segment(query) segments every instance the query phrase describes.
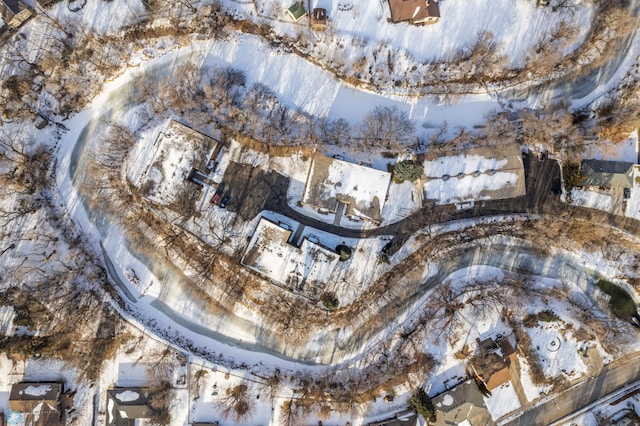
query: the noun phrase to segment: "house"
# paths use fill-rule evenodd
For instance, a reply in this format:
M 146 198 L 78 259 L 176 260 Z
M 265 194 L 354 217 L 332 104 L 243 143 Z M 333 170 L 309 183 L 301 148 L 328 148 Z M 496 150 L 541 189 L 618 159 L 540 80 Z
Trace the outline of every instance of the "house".
M 306 180 L 304 191 L 300 204 L 318 209 L 321 213 L 333 213 L 339 216 L 343 214 L 349 218 L 356 221 L 366 220 L 378 224 L 382 221 L 382 211 L 391 178 L 391 173 L 324 156 L 316 153 L 313 158 Z
M 457 155 L 437 156 L 427 156 L 423 162 L 424 173 L 423 180 L 424 199 L 434 201 L 437 205 L 473 203 L 477 201 L 507 199 L 526 195 L 524 164 L 519 144 L 509 144 L 502 146 L 475 148 L 460 150 Z
M 15 420 L 19 423 L 23 422 L 30 425 L 37 426 L 56 426 L 65 424 L 62 416 L 61 401 L 63 390 L 63 383 L 59 382 L 24 382 L 22 383 L 17 383 L 12 386 L 9 398 L 9 410 L 8 417 L 9 421 Z
M 176 209 L 180 213 L 189 206 L 194 205 L 195 200 L 205 195 L 209 197 L 215 192 L 216 183 L 208 171 L 220 152 L 222 144 L 212 137 L 191 128 L 175 120 L 169 120 L 166 126 L 157 133 L 156 139 L 145 158 L 144 167 L 135 167 L 129 177 L 139 189 L 141 195 L 153 202 Z M 202 190 L 202 186 L 206 186 L 206 190 Z
M 436 410 L 436 420 L 435 425 L 439 426 L 443 425 L 464 424 L 465 421 L 473 425 L 484 425 L 490 423 L 491 416 L 485 405 L 483 396 L 474 380 L 469 380 L 458 385 L 451 389 L 432 397 L 432 401 Z
M 116 388 L 107 390 L 107 425 L 120 426 L 133 426 L 137 424 L 136 419 L 151 418 L 152 411 L 149 406 L 148 391 L 144 388 Z
M 634 163 L 628 162 L 624 162 L 597 160 L 592 159 L 581 161 L 581 169 L 585 179 L 582 186 L 589 187 L 594 187 L 612 189 L 627 189 L 633 187 Z
M 291 5 L 288 9 L 286 13 L 294 22 L 298 22 L 308 14 L 304 6 L 303 1 L 298 1 Z
M 326 277 L 335 269 L 339 257 L 336 252 L 322 245 L 314 238 L 304 236 L 299 247 L 295 245 L 296 241 L 290 241 L 293 231 L 290 225 L 283 223 L 277 223 L 262 217 L 259 222 L 241 260 L 243 265 L 279 284 L 313 299 L 319 299 L 324 289 Z
M 511 379 L 509 370 L 509 366 L 516 361 L 517 355 L 515 349 L 515 341 L 512 335 L 494 340 L 490 337 L 482 340 L 477 339 L 479 354 L 470 359 L 470 368 L 477 379 L 483 382 L 489 391 L 493 390 Z
M 313 30 L 320 31 L 324 31 L 327 26 L 327 13 L 326 9 L 322 8 L 314 8 L 312 12 L 311 19 L 311 26 Z
M 406 21 L 412 24 L 417 25 L 432 24 L 438 22 L 440 15 L 438 0 L 388 0 L 392 22 L 397 23 Z
M 7 27 L 15 29 L 19 27 L 32 16 L 31 10 L 26 7 L 25 3 L 21 0 L 1 0 L 0 5 L 0 13 L 2 17 L 2 20 Z

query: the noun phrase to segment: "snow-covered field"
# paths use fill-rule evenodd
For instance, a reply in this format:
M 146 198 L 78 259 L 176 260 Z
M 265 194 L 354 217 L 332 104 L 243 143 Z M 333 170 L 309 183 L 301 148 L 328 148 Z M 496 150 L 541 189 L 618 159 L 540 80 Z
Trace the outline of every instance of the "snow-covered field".
M 439 2 L 441 18 L 437 24 L 420 27 L 413 26 L 406 23 L 394 24 L 388 22 L 390 14 L 387 1 L 371 2 L 356 0 L 335 2 L 327 0 L 313 0 L 310 8 L 318 7 L 327 9 L 331 32 L 336 34 L 337 44 L 349 54 L 358 55 L 370 45 L 379 43 L 385 46 L 390 45 L 394 51 L 404 51 L 421 61 L 434 59 L 443 60 L 450 58 L 459 50 L 474 43 L 481 32 L 488 31 L 492 33 L 500 51 L 509 54 L 514 65 L 522 65 L 526 51 L 564 20 L 576 27 L 576 42 L 584 37 L 593 14 L 592 6 L 589 1 L 578 0 L 571 13 L 561 9 L 553 13 L 549 8 L 536 8 L 535 3 L 519 0 L 499 0 L 489 3 L 483 0 L 453 1 Z M 285 17 L 285 11 L 294 2 L 290 0 L 257 0 L 258 13 L 266 18 L 278 17 L 285 22 L 270 21 L 278 31 L 295 32 L 300 27 L 291 24 L 289 18 Z M 576 44 L 571 42 L 564 52 L 570 51 Z M 306 17 L 302 23 L 306 25 Z

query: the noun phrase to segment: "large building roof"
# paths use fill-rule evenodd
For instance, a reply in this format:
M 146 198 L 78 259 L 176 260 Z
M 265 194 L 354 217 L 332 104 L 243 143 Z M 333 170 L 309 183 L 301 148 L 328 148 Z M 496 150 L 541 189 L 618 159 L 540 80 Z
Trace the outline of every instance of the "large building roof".
M 623 162 L 596 160 L 583 160 L 581 164 L 582 172 L 586 178 L 583 184 L 585 186 L 593 186 L 611 188 L 633 188 L 633 170 L 634 164 L 630 162 Z
M 391 178 L 391 173 L 324 156 L 319 154 L 315 154 L 309 170 L 302 199 L 302 204 L 336 213 L 338 202 L 344 203 L 346 207 L 346 215 L 379 222 L 383 219 L 381 215 Z
M 434 200 L 436 204 L 453 204 L 474 201 L 512 198 L 525 195 L 526 191 L 523 159 L 518 144 L 510 144 L 504 146 L 466 149 L 455 155 L 428 158 L 423 162 L 426 179 L 423 186 L 425 199 Z
M 438 2 L 435 0 L 389 0 L 389 4 L 391 16 L 391 21 L 396 22 L 409 21 L 416 24 L 421 23 L 428 22 L 432 20 L 437 20 L 440 16 Z
M 284 228 L 265 218 L 261 218 L 242 259 L 242 264 L 280 284 L 317 299 L 324 288 L 326 278 L 333 270 L 338 260 L 338 255 L 324 246 L 312 242 L 305 238 L 299 247 L 288 243 L 292 231 Z

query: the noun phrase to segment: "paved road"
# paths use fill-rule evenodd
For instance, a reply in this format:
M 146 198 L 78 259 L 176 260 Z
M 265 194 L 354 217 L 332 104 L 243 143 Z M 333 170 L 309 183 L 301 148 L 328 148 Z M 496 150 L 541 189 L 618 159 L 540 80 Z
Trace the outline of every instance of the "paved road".
M 522 426 L 547 425 L 588 405 L 605 396 L 626 384 L 640 379 L 640 354 L 636 354 L 633 358 L 623 359 L 604 367 L 600 375 L 578 384 L 569 389 L 558 394 L 553 399 L 530 409 L 521 416 L 506 424 L 512 426 Z

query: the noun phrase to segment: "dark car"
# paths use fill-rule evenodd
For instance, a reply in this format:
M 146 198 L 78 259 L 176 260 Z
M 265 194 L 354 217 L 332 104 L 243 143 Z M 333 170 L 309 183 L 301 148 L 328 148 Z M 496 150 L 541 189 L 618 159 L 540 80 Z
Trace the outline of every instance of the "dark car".
M 226 205 L 230 199 L 230 197 L 228 196 L 226 196 L 222 198 L 219 205 L 221 208 L 225 208 L 226 206 Z

